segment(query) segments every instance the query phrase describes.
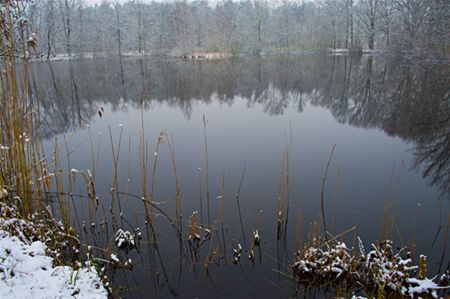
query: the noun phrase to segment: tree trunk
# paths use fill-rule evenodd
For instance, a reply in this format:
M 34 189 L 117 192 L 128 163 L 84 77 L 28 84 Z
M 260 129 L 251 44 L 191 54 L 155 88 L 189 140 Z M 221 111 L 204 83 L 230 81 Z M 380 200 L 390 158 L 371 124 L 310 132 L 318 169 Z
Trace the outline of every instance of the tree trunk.
M 120 31 L 120 19 L 119 10 L 117 6 L 115 7 L 116 11 L 117 27 L 118 46 L 118 52 L 120 58 L 122 54 L 121 36 Z
M 350 45 L 352 49 L 354 46 L 354 41 L 353 20 L 353 0 L 350 0 L 350 6 L 349 4 L 350 14 Z
M 65 1 L 66 8 L 66 12 L 65 14 L 67 35 L 66 38 L 66 49 L 68 56 L 71 56 L 71 33 L 70 14 L 70 6 L 68 0 Z
M 49 25 L 47 32 L 47 59 L 50 59 L 51 53 L 51 28 Z
M 138 9 L 138 36 L 139 34 L 138 39 L 139 44 L 138 45 L 138 50 L 140 54 L 142 51 L 142 18 L 141 7 L 139 4 Z
M 368 47 L 370 50 L 374 50 L 375 36 L 375 27 L 376 9 L 377 1 L 375 0 L 370 0 L 369 3 L 370 5 L 369 10 L 370 8 L 369 15 L 369 32 L 368 43 Z

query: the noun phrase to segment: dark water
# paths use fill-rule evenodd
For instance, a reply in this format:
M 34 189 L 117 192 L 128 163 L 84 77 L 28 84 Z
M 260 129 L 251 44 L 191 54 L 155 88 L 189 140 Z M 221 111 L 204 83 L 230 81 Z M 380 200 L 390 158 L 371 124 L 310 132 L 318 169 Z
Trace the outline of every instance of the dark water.
M 276 230 L 277 200 L 283 152 L 292 132 L 290 212 L 288 235 L 288 262 L 294 252 L 296 213 L 301 211 L 302 235 L 305 240 L 313 222 L 321 222 L 320 197 L 322 178 L 332 147 L 336 143 L 336 150 L 330 166 L 325 192 L 325 214 L 329 230 L 338 234 L 356 225 L 356 229 L 343 237 L 351 247 L 354 234 L 360 235 L 367 247 L 380 238 L 386 201 L 392 225 L 390 236 L 398 246 L 409 245 L 414 238 L 418 252 L 428 255 L 429 271 L 433 273 L 448 268 L 449 254 L 441 255 L 445 246 L 445 230 L 449 214 L 450 168 L 450 71 L 449 65 L 432 65 L 415 61 L 377 57 L 350 58 L 345 57 L 305 56 L 293 58 L 239 59 L 216 62 L 188 62 L 137 58 L 81 60 L 77 61 L 33 64 L 32 89 L 40 90 L 44 132 L 48 150 L 55 136 L 59 142 L 70 135 L 69 148 L 75 150 L 62 166 L 84 170 L 93 169 L 89 131 L 95 147 L 100 143 L 95 178 L 101 201 L 107 210 L 111 200 L 109 189 L 113 182 L 113 163 L 108 128 L 109 124 L 116 143 L 123 124 L 123 133 L 119 164 L 119 190 L 125 190 L 129 178 L 129 192 L 139 195 L 141 191 L 139 147 L 142 108 L 144 125 L 150 148 L 149 169 L 150 175 L 156 141 L 162 128 L 174 141 L 178 176 L 180 181 L 184 221 L 195 210 L 199 211 L 200 195 L 203 201 L 203 218 L 206 223 L 205 155 L 202 116 L 206 116 L 209 159 L 209 186 L 212 219 L 218 218 L 222 175 L 225 182 L 225 222 L 228 265 L 210 265 L 210 275 L 205 274 L 203 262 L 207 249 L 205 244 L 198 265 L 183 259 L 181 275 L 178 243 L 166 219 L 157 217 L 161 253 L 164 267 L 158 263 L 159 279 L 155 279 L 146 246 L 141 245 L 143 254 L 131 253 L 135 267 L 133 271 L 117 270 L 113 281 L 125 289 L 119 294 L 125 297 L 171 296 L 170 287 L 182 298 L 209 298 L 214 297 L 259 298 L 288 297 L 292 290 L 290 279 L 277 273 L 290 271 L 285 261 L 279 266 L 276 262 Z M 262 264 L 253 265 L 243 256 L 241 266 L 231 265 L 232 247 L 242 240 L 235 196 L 244 166 L 247 167 L 240 200 L 248 246 L 251 232 L 258 226 L 260 209 L 264 211 L 262 234 Z M 174 215 L 175 186 L 170 157 L 166 145 L 162 143 L 158 157 L 155 193 L 155 201 L 168 203 L 161 206 L 170 216 Z M 121 197 L 121 207 L 126 219 L 134 226 L 144 227 L 143 205 L 140 200 Z M 77 198 L 78 216 L 87 220 L 86 204 Z M 112 237 L 110 230 L 103 243 Z M 104 109 L 101 118 L 98 113 L 100 107 Z M 131 227 L 122 223 L 124 230 Z M 164 279 L 163 268 L 168 280 Z

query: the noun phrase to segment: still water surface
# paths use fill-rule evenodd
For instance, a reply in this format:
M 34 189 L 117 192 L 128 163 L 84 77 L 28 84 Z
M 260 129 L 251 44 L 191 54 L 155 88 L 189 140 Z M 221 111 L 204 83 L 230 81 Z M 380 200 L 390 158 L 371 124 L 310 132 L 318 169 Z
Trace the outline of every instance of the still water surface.
M 107 209 L 111 200 L 109 192 L 114 172 L 108 125 L 117 144 L 122 129 L 122 144 L 119 157 L 119 189 L 124 191 L 128 183 L 130 193 L 141 195 L 139 140 L 142 119 L 150 150 L 150 173 L 157 138 L 163 128 L 173 140 L 185 222 L 193 211 L 200 211 L 200 197 L 203 201 L 203 222 L 207 222 L 203 115 L 207 120 L 207 132 L 211 218 L 218 219 L 222 175 L 224 179 L 225 209 L 224 214 L 229 266 L 211 264 L 209 277 L 203 271 L 203 258 L 196 266 L 185 260 L 179 276 L 179 248 L 171 228 L 163 217 L 158 217 L 157 224 L 160 235 L 160 249 L 168 280 L 164 279 L 159 265 L 159 279 L 154 279 L 145 246 L 140 249 L 144 254 L 122 253 L 121 258 L 133 257 L 134 271 L 118 270 L 113 278 L 117 286 L 124 286 L 123 297 L 171 296 L 170 287 L 182 298 L 234 297 L 239 298 L 288 297 L 292 290 L 290 280 L 274 271 L 289 272 L 286 262 L 278 266 L 276 262 L 276 234 L 277 200 L 283 153 L 292 133 L 290 210 L 288 236 L 288 260 L 294 254 L 297 211 L 301 212 L 302 235 L 305 240 L 314 221 L 321 222 L 320 197 L 322 178 L 332 147 L 336 143 L 336 150 L 330 165 L 325 192 L 325 214 L 330 232 L 339 233 L 356 226 L 356 230 L 343 237 L 351 247 L 355 231 L 368 246 L 380 238 L 386 201 L 392 223 L 391 236 L 399 247 L 415 240 L 418 252 L 428 255 L 430 272 L 438 271 L 445 242 L 445 229 L 449 212 L 450 164 L 450 69 L 445 65 L 434 65 L 383 57 L 343 57 L 305 56 L 258 59 L 236 59 L 214 62 L 127 58 L 92 59 L 32 64 L 32 88 L 39 90 L 47 150 L 51 148 L 54 137 L 61 141 L 70 136 L 69 149 L 76 149 L 62 166 L 86 171 L 93 168 L 89 132 L 95 148 L 100 145 L 99 155 L 95 157 L 95 181 L 102 202 Z M 262 229 L 262 263 L 253 265 L 243 257 L 241 266 L 231 265 L 232 247 L 242 240 L 235 195 L 245 166 L 246 172 L 240 195 L 240 202 L 247 239 L 258 225 L 260 209 L 264 212 Z M 161 207 L 173 217 L 175 188 L 169 151 L 164 143 L 159 150 L 154 201 L 167 202 Z M 126 220 L 142 229 L 144 220 L 142 202 L 130 197 L 122 199 L 121 206 Z M 78 198 L 78 217 L 87 219 L 86 204 Z M 441 269 L 448 267 L 449 255 L 445 254 Z M 102 241 L 112 246 L 110 235 Z M 123 229 L 132 229 L 125 223 Z

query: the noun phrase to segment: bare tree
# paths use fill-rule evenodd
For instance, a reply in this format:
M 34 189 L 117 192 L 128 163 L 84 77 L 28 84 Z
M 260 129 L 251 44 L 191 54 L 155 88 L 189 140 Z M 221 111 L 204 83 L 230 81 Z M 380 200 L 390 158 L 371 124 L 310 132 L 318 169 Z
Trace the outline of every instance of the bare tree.
M 118 54 L 120 58 L 122 55 L 122 48 L 121 31 L 120 12 L 120 4 L 115 3 L 114 8 L 116 15 L 116 20 L 117 36 Z
M 54 0 L 50 0 L 47 2 L 46 21 L 47 26 L 46 35 L 46 41 L 47 51 L 46 56 L 48 60 L 52 54 L 52 47 L 54 43 L 55 35 L 55 2 Z
M 72 20 L 72 12 L 75 6 L 76 2 L 76 0 L 58 0 L 59 8 L 63 26 L 64 33 L 66 44 L 66 53 L 70 56 L 71 56 L 72 50 L 71 40 L 72 26 L 71 22 Z

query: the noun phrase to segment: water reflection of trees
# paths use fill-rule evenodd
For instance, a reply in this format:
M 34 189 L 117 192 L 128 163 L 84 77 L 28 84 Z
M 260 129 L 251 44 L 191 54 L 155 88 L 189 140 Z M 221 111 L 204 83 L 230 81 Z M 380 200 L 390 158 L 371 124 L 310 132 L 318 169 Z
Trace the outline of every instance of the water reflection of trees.
M 449 87 L 450 71 L 448 66 L 429 65 L 403 60 L 374 57 L 363 58 L 307 56 L 303 57 L 283 57 L 260 59 L 236 59 L 217 62 L 190 62 L 175 60 L 115 59 L 102 59 L 67 62 L 34 64 L 33 70 L 34 94 L 39 94 L 46 137 L 64 132 L 88 122 L 97 112 L 98 107 L 108 103 L 114 111 L 130 107 L 139 108 L 143 99 L 146 107 L 151 107 L 153 103 L 164 103 L 171 107 L 178 107 L 189 119 L 195 102 L 209 103 L 215 101 L 231 105 L 238 98 L 245 100 L 248 106 L 261 105 L 267 114 L 283 114 L 286 109 L 294 107 L 301 113 L 306 102 L 329 109 L 338 122 L 366 128 L 380 128 L 388 134 L 413 142 L 416 166 L 421 165 L 424 176 L 430 177 L 433 183 L 441 186 L 442 190 L 448 194 L 450 190 L 450 91 Z

